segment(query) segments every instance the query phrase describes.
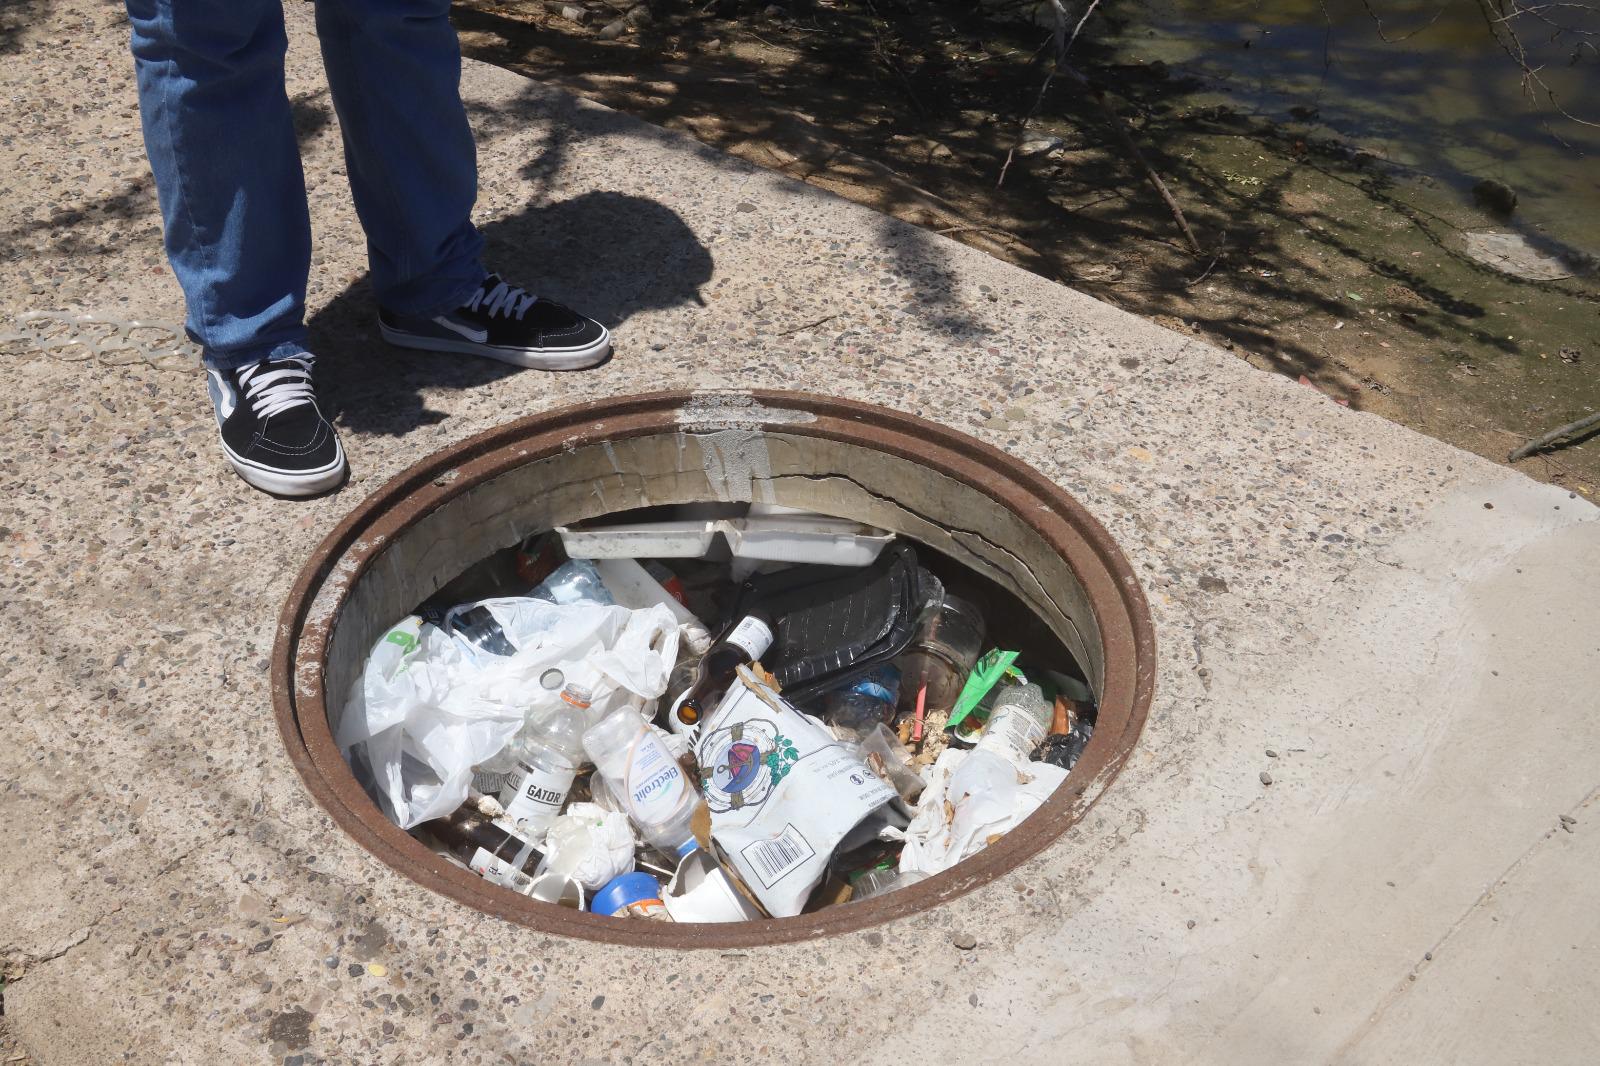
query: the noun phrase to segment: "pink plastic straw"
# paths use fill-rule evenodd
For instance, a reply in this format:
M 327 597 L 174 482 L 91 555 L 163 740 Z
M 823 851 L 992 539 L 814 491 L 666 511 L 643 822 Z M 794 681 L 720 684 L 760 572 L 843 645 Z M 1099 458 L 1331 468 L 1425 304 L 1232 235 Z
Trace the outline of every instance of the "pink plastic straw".
M 912 741 L 918 743 L 922 742 L 925 721 L 927 685 L 925 683 L 919 690 L 915 707 L 913 727 L 911 737 Z

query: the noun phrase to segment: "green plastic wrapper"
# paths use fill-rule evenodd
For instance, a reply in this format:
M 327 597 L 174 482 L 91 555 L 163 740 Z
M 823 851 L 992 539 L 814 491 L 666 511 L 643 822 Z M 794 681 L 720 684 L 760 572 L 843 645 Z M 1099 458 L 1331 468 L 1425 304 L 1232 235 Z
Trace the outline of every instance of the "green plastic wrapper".
M 980 658 L 967 679 L 946 724 L 946 730 L 952 730 L 962 723 L 995 687 L 1003 681 L 1019 684 L 1027 683 L 1027 677 L 1013 665 L 1019 656 L 1019 652 L 994 649 Z

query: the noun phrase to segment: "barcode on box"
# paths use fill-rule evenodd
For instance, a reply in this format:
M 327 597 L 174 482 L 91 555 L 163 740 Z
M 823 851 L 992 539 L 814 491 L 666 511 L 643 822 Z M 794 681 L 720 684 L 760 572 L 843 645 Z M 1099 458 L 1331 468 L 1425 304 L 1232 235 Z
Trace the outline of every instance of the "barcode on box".
M 771 888 L 783 877 L 815 856 L 814 850 L 792 824 L 788 824 L 777 838 L 751 843 L 740 852 L 746 863 L 756 874 L 765 888 Z

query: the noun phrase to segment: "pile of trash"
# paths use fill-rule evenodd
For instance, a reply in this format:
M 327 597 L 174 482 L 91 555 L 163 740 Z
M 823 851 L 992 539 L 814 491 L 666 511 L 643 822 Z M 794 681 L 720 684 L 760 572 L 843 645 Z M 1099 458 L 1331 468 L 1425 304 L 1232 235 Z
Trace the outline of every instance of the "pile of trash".
M 539 534 L 478 564 L 384 634 L 373 649 L 340 717 L 336 737 L 353 769 L 388 818 L 446 857 L 512 892 L 598 914 L 688 922 L 720 922 L 785 917 L 882 895 L 938 873 L 982 850 L 1027 817 L 1061 784 L 1093 734 L 1095 704 L 1069 660 L 1058 671 L 990 645 L 981 606 L 949 592 L 911 543 L 851 520 L 767 505 L 692 505 Z

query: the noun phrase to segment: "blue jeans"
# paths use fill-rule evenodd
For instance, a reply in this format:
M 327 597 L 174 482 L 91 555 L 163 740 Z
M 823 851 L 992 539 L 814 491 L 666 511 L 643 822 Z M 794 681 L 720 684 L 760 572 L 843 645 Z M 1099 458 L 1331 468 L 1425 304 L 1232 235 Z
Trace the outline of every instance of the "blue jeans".
M 281 0 L 127 0 L 144 135 L 158 193 L 169 260 L 186 297 L 188 332 L 203 346 L 207 365 L 222 370 L 305 349 L 304 301 L 310 265 L 311 235 L 303 173 L 284 78 L 286 36 Z M 482 239 L 470 221 L 477 185 L 475 146 L 459 94 L 460 58 L 457 38 L 448 18 L 449 0 L 316 0 L 316 24 L 325 67 L 342 134 L 350 187 L 367 240 L 372 287 L 381 306 L 405 315 L 431 316 L 461 305 L 483 280 Z

